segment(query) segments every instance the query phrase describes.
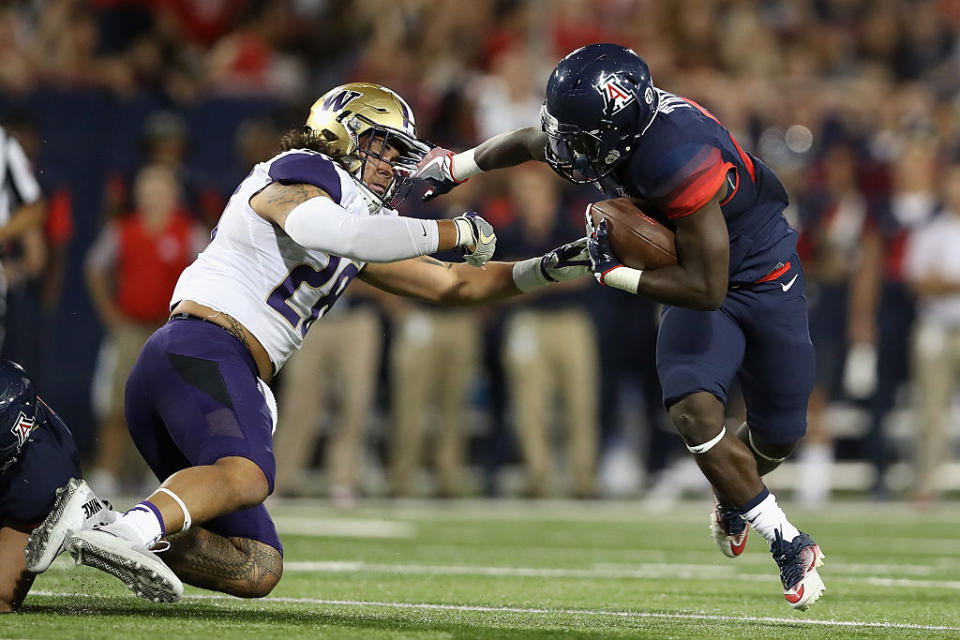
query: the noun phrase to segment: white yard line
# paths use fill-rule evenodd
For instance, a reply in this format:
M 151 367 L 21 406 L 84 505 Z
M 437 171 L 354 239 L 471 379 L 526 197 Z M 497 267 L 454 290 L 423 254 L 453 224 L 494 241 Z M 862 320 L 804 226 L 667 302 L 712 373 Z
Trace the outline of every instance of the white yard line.
M 358 561 L 302 562 L 293 561 L 284 563 L 284 572 L 325 573 L 373 573 L 411 575 L 457 575 L 600 579 L 604 578 L 621 579 L 662 579 L 669 578 L 687 580 L 725 579 L 741 581 L 778 580 L 771 562 L 771 570 L 765 574 L 745 573 L 730 565 L 712 564 L 705 565 L 660 563 L 630 568 L 599 567 L 579 569 L 457 565 L 381 564 Z M 906 587 L 951 589 L 960 590 L 960 581 L 832 575 L 828 573 L 823 575 L 828 583 L 863 584 L 880 587 Z
M 324 606 L 361 607 L 409 610 L 444 611 L 488 613 L 510 613 L 531 615 L 574 615 L 598 617 L 613 617 L 627 619 L 650 619 L 771 624 L 783 624 L 851 628 L 872 628 L 931 631 L 960 631 L 960 626 L 930 625 L 902 623 L 773 617 L 717 615 L 711 614 L 597 610 L 589 609 L 554 609 L 425 603 L 391 602 L 282 597 L 267 597 L 253 602 L 257 604 L 306 604 Z M 241 600 L 230 596 L 209 594 L 183 596 L 186 601 L 223 600 L 241 604 Z M 31 596 L 77 597 L 75 593 L 62 593 L 43 591 L 32 591 Z
M 648 522 L 652 519 L 676 522 L 706 522 L 711 508 L 708 493 L 703 500 L 682 500 L 671 506 L 668 512 L 653 509 L 644 500 L 598 500 L 594 501 L 490 499 L 477 498 L 442 502 L 414 499 L 384 500 L 371 499 L 361 500 L 350 516 L 375 518 L 386 517 L 403 520 L 470 521 L 547 521 L 621 523 Z M 883 519 L 887 524 L 926 523 L 960 523 L 960 510 L 947 503 L 941 508 L 928 513 L 919 513 L 912 504 L 905 502 L 876 503 L 868 501 L 836 502 L 815 510 L 802 509 L 788 501 L 784 508 L 798 520 L 823 519 L 838 523 L 859 523 Z M 343 517 L 343 511 L 332 508 L 328 499 L 287 499 L 270 497 L 267 504 L 271 513 L 309 517 L 332 518 Z

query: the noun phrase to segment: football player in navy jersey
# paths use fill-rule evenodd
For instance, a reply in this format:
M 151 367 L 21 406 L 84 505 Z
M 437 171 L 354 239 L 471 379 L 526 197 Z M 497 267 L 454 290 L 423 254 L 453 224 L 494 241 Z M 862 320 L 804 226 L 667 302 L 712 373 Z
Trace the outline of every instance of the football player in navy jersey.
M 9 360 L 0 360 L 0 613 L 15 611 L 19 608 L 39 571 L 46 569 L 63 547 L 66 538 L 73 533 L 100 523 L 113 521 L 116 514 L 90 490 L 80 476 L 77 450 L 69 430 L 57 414 L 37 396 L 31 380 L 19 365 Z M 46 553 L 41 553 L 38 543 L 42 539 Z
M 441 221 L 401 217 L 389 205 L 398 187 L 429 148 L 416 138 L 413 113 L 402 98 L 383 86 L 352 82 L 329 91 L 312 106 L 306 127 L 292 131 L 283 139 L 283 152 L 256 166 L 231 196 L 209 245 L 181 275 L 172 296 L 170 321 L 148 338 L 125 385 L 125 417 L 134 442 L 162 485 L 112 523 L 79 531 L 64 544 L 77 561 L 115 575 L 139 596 L 158 601 L 176 601 L 183 592 L 183 582 L 244 597 L 261 597 L 270 592 L 282 576 L 282 545 L 263 501 L 273 491 L 276 463 L 271 445 L 278 414 L 268 382 L 355 277 L 389 292 L 448 305 L 464 305 L 496 300 L 590 273 L 585 239 L 516 263 L 489 262 L 497 239 L 491 226 L 473 212 Z M 440 262 L 427 254 L 458 248 L 464 251 L 467 264 Z
M 718 119 L 697 103 L 654 87 L 646 62 L 631 50 L 615 44 L 593 44 L 574 51 L 560 62 L 549 78 L 539 126 L 503 133 L 459 155 L 437 148 L 426 155 L 415 177 L 433 185 L 426 198 L 443 193 L 477 173 L 533 160 L 544 161 L 571 183 L 594 183 L 609 197 L 629 197 L 674 231 L 679 264 L 655 270 L 625 268 L 610 248 L 605 221 L 595 226 L 587 208 L 587 228 L 592 271 L 599 282 L 664 303 L 656 353 L 665 404 L 678 431 L 715 490 L 715 507 L 711 515 L 711 531 L 724 554 L 736 558 L 743 550 L 750 525 L 768 542 L 780 570 L 785 599 L 795 608 L 805 609 L 820 597 L 825 587 L 817 572 L 824 555 L 810 537 L 792 525 L 760 478 L 791 454 L 806 429 L 806 407 L 814 376 L 814 354 L 808 331 L 803 272 L 795 250 L 797 236 L 782 214 L 789 200 L 777 176 L 758 159 L 745 152 Z M 723 426 L 727 391 L 736 376 L 746 399 L 747 421 L 733 434 Z

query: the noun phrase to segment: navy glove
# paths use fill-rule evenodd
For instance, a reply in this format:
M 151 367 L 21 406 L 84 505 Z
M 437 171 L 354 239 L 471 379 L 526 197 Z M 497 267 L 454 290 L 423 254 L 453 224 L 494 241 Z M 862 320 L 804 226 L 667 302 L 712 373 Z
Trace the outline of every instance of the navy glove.
M 576 279 L 590 272 L 590 261 L 587 249 L 588 238 L 584 237 L 570 243 L 565 244 L 545 254 L 540 261 L 541 272 L 548 281 L 553 282 Z
M 595 228 L 588 240 L 587 247 L 590 260 L 590 268 L 595 278 L 600 284 L 605 286 L 605 279 L 608 274 L 618 268 L 624 268 L 623 264 L 615 255 L 610 245 L 607 224 L 605 218 L 597 225 L 592 225 L 592 221 L 588 219 L 588 226 Z

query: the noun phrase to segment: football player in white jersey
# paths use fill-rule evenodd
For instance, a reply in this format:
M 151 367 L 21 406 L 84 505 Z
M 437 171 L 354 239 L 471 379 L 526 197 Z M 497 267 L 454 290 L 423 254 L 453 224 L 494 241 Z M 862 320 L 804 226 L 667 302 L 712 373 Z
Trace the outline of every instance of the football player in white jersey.
M 271 447 L 277 412 L 267 383 L 301 341 L 309 327 L 331 307 L 354 277 L 392 293 L 455 306 L 503 299 L 553 282 L 584 276 L 590 271 L 585 239 L 558 248 L 545 255 L 514 263 L 490 262 L 496 241 L 492 227 L 472 211 L 448 221 L 401 218 L 387 203 L 429 148 L 417 139 L 412 111 L 396 93 L 375 84 L 351 83 L 328 92 L 313 105 L 305 128 L 285 137 L 282 154 L 256 166 L 231 197 L 208 248 L 182 273 L 171 302 L 171 320 L 148 339 L 126 385 L 125 412 L 132 438 L 158 478 L 166 478 L 160 488 L 108 526 L 86 529 L 67 539 L 66 547 L 78 561 L 116 575 L 140 596 L 159 601 L 177 601 L 186 583 L 247 598 L 269 594 L 282 575 L 282 546 L 262 501 L 272 492 L 276 465 Z M 464 250 L 467 263 L 445 263 L 425 255 L 458 247 Z M 161 559 L 154 552 L 162 538 L 167 548 Z

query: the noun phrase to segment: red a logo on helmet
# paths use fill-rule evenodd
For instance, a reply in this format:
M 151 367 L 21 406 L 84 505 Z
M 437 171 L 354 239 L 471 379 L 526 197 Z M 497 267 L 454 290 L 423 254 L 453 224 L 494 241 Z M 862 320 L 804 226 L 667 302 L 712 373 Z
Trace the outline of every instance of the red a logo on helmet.
M 604 98 L 605 103 L 605 107 L 604 111 L 606 115 L 612 115 L 618 112 L 635 100 L 635 96 L 625 88 L 615 76 L 611 75 L 604 78 L 595 86 Z
M 19 414 L 18 418 L 10 430 L 18 439 L 18 446 L 22 446 L 35 426 L 35 419 L 27 417 L 26 414 L 21 411 Z

